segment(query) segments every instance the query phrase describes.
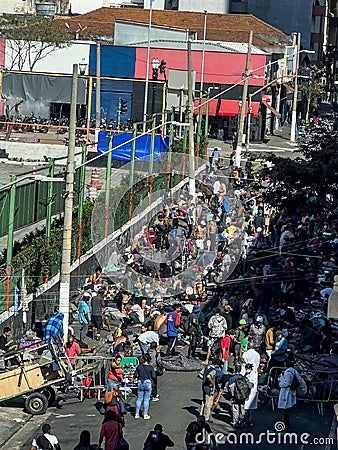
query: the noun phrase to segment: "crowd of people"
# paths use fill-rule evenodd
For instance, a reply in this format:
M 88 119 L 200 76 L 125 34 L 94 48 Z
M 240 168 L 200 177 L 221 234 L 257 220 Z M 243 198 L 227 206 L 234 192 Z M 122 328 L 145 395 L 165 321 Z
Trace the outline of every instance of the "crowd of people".
M 77 342 L 70 336 L 65 348 L 72 365 L 76 367 L 76 355 L 90 351 L 89 339 L 101 340 L 103 330 L 113 336 L 110 351 L 113 358 L 107 380 L 105 404 L 102 411 L 105 416 L 101 431 L 99 446 L 105 440 L 105 449 L 128 448 L 123 438 L 125 408 L 122 391 L 124 379 L 122 357 L 138 355 L 138 363 L 132 377 L 137 390 L 134 418 L 148 420 L 151 415 L 151 401 L 159 401 L 161 392 L 158 379 L 163 373 L 163 360 L 177 354 L 178 348 L 192 360 L 203 365 L 199 375 L 202 386 L 202 405 L 199 418 L 187 426 L 185 441 L 187 450 L 206 448 L 196 442 L 196 436 L 202 430 L 210 434 L 213 415 L 226 401 L 231 407 L 233 428 L 255 427 L 254 411 L 258 408 L 259 386 L 265 385 L 272 368 L 277 370 L 278 407 L 283 411 L 283 421 L 287 427 L 290 423 L 290 412 L 296 401 L 296 391 L 302 379 L 295 365 L 296 353 L 337 353 L 337 323 L 326 317 L 327 301 L 331 293 L 338 254 L 338 210 L 324 210 L 315 214 L 297 211 L 299 199 L 294 191 L 290 210 L 273 208 L 263 201 L 262 190 L 269 177 L 270 168 L 266 167 L 266 179 L 260 181 L 261 189 L 253 191 L 249 182 L 256 177 L 254 167 L 249 158 L 243 170 L 234 166 L 233 155 L 229 166 L 222 168 L 218 149 L 214 149 L 208 170 L 197 184 L 197 191 L 195 199 L 185 191 L 174 194 L 169 190 L 164 193 L 162 208 L 148 225 L 141 228 L 124 249 L 120 258 L 111 258 L 114 263 L 104 268 L 98 267 L 87 280 L 83 290 L 73 299 L 75 315 L 81 327 Z M 163 434 L 162 425 L 157 424 L 144 443 L 144 450 L 163 449 L 174 445 L 170 438 Z

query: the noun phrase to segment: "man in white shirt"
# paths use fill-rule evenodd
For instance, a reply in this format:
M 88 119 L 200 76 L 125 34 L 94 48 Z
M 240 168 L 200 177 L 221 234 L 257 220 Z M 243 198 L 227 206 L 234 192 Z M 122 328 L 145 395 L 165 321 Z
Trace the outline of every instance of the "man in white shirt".
M 243 353 L 243 358 L 247 364 L 248 363 L 249 363 L 253 365 L 253 370 L 257 370 L 259 366 L 260 362 L 260 354 L 255 350 L 255 346 L 254 342 L 250 342 L 248 346 L 248 350 L 247 351 Z
M 49 424 L 45 423 L 42 427 L 42 431 L 43 435 L 41 435 L 33 439 L 32 444 L 30 448 L 30 450 L 41 450 L 42 448 L 46 448 L 47 440 L 51 444 L 53 449 L 57 450 L 61 450 L 58 440 L 55 435 L 50 434 L 51 430 L 51 426 Z

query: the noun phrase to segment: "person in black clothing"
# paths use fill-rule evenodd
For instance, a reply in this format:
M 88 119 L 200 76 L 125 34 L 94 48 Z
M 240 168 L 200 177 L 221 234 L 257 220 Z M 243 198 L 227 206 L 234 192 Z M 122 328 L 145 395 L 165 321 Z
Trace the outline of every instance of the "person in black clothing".
M 0 337 L 0 350 L 7 352 L 9 351 L 9 347 L 14 343 L 11 339 L 10 341 L 11 328 L 9 327 L 5 327 Z
M 205 422 L 205 416 L 199 416 L 196 421 L 191 422 L 188 426 L 186 430 L 185 442 L 187 450 L 192 450 L 190 449 L 196 448 L 197 444 L 203 444 L 203 440 L 207 441 L 208 436 L 209 434 L 214 447 L 216 448 L 216 440 L 214 434 L 213 434 L 209 424 Z
M 143 450 L 164 450 L 168 447 L 174 447 L 174 443 L 168 436 L 163 433 L 163 428 L 161 424 L 156 424 L 153 431 L 150 431 L 146 440 L 144 444 Z

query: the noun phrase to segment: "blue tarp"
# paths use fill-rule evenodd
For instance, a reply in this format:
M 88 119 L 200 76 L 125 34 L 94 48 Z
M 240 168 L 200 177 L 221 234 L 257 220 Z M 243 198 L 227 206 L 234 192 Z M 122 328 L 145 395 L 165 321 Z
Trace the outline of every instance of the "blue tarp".
M 112 145 L 114 148 L 120 145 L 122 146 L 112 151 L 112 159 L 126 162 L 130 162 L 131 158 L 131 142 L 126 142 L 132 140 L 132 134 L 125 133 L 123 134 L 114 134 Z M 136 144 L 135 161 L 149 161 L 150 157 L 151 135 L 144 135 L 146 136 L 141 136 L 136 139 Z M 162 154 L 166 152 L 169 142 L 168 138 L 163 139 L 161 136 L 155 136 L 154 151 L 154 162 L 162 162 Z M 108 133 L 99 132 L 97 150 L 98 154 L 105 154 L 108 150 Z

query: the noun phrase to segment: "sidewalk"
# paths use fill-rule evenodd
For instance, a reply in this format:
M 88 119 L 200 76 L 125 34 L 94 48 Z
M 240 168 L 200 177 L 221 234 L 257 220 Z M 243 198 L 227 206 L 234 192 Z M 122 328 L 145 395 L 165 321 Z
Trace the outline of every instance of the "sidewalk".
M 269 135 L 266 140 L 266 142 L 250 142 L 250 147 L 249 152 L 256 153 L 263 152 L 284 153 L 288 153 L 292 154 L 298 148 L 296 144 L 290 143 L 290 126 L 286 124 L 281 130 L 275 130 L 273 135 Z M 231 141 L 224 142 L 220 140 L 214 139 L 209 139 L 208 146 L 208 155 L 211 155 L 213 149 L 216 147 L 220 148 L 221 157 L 225 158 L 229 158 L 232 151 Z M 246 151 L 243 145 L 243 152 Z
M 42 425 L 48 418 L 50 414 L 47 408 L 46 414 L 39 416 L 34 416 L 25 412 L 23 408 L 23 401 L 20 397 L 7 402 L 9 406 L 4 406 L 0 403 L 0 413 L 1 417 L 0 424 L 0 448 L 7 448 L 12 450 L 17 449 L 21 450 L 22 436 L 25 436 L 25 426 L 32 421 L 38 427 Z M 99 355 L 106 356 L 109 345 L 106 342 L 106 337 L 112 333 L 102 330 L 101 334 L 102 338 L 101 341 L 95 341 L 87 337 L 87 342 L 90 347 L 95 349 L 91 355 Z M 75 335 L 79 337 L 79 323 L 72 324 Z M 18 439 L 17 434 L 20 430 L 20 439 Z

